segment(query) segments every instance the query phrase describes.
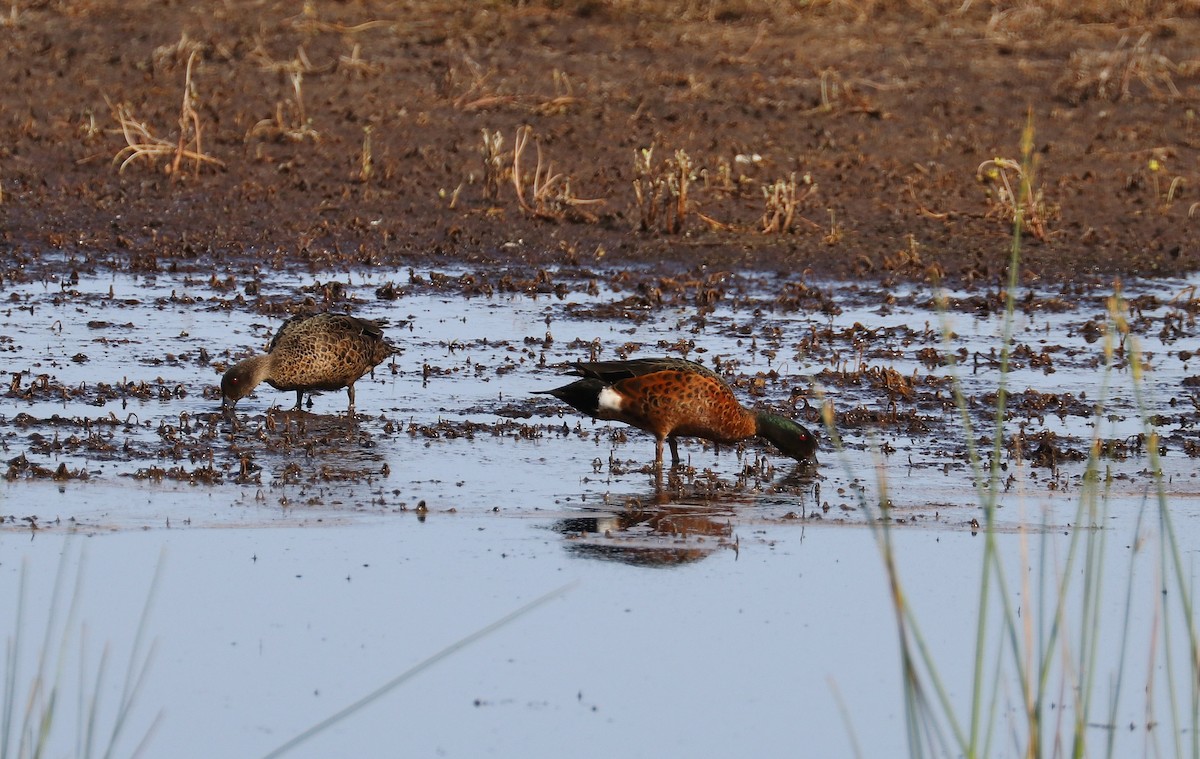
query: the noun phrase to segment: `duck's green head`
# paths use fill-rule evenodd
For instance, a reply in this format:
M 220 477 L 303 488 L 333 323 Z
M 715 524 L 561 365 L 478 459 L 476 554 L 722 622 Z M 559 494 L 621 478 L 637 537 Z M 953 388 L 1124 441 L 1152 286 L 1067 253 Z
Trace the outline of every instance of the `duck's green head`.
M 789 419 L 772 414 L 760 413 L 758 417 L 758 435 L 774 444 L 781 452 L 798 461 L 813 459 L 818 447 L 817 437 L 803 426 Z

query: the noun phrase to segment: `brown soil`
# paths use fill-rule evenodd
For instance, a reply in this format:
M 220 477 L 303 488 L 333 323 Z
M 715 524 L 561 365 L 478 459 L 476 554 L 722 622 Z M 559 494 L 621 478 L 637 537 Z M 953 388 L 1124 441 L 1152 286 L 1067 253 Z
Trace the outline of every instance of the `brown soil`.
M 1099 3 L 974 3 L 899 2 L 814 4 L 719 2 L 630 0 L 538 2 L 314 2 L 301 14 L 295 2 L 208 3 L 18 2 L 0 24 L 5 43 L 0 96 L 0 200 L 5 277 L 36 276 L 42 265 L 63 265 L 45 251 L 66 250 L 75 263 L 91 261 L 133 268 L 336 267 L 442 261 L 597 265 L 664 262 L 669 268 L 740 267 L 833 276 L 998 280 L 1007 267 L 1012 215 L 999 191 L 1006 177 L 1015 191 L 1027 118 L 1033 123 L 1034 189 L 1039 195 L 1021 253 L 1025 280 L 1185 273 L 1200 267 L 1200 4 L 1191 2 L 1139 4 L 1158 9 L 1140 18 Z M 796 192 L 794 215 L 764 233 L 765 189 Z M 512 181 L 513 146 L 524 124 L 532 135 L 519 167 L 528 210 L 521 206 Z M 532 197 L 537 150 L 556 175 L 539 201 Z M 157 152 L 135 154 L 117 122 L 123 115 L 131 141 L 156 145 Z M 503 137 L 491 165 L 484 158 L 485 133 Z M 192 113 L 181 114 L 190 57 Z M 687 199 L 672 197 L 686 175 Z

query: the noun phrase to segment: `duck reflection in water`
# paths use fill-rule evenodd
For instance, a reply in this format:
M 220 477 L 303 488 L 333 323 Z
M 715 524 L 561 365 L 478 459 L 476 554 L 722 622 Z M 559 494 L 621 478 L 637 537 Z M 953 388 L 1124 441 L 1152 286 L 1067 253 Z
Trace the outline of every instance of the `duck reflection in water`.
M 752 512 L 756 517 L 769 516 L 776 510 L 780 518 L 799 518 L 808 511 L 806 505 L 817 485 L 809 467 L 798 467 L 776 487 L 752 493 L 726 489 L 711 482 L 685 484 L 673 476 L 673 488 L 668 491 L 658 488 L 645 497 L 605 498 L 609 505 L 603 510 L 584 512 L 556 521 L 553 528 L 564 536 L 567 551 L 579 557 L 621 562 L 639 566 L 668 567 L 692 563 L 708 557 L 720 549 L 732 550 L 736 556 L 740 543 L 734 531 L 738 513 Z
M 649 567 L 670 567 L 701 561 L 719 548 L 737 550 L 728 514 L 718 517 L 692 507 L 645 507 L 637 503 L 618 513 L 600 513 L 560 519 L 553 528 L 565 537 L 567 550 L 576 556 Z

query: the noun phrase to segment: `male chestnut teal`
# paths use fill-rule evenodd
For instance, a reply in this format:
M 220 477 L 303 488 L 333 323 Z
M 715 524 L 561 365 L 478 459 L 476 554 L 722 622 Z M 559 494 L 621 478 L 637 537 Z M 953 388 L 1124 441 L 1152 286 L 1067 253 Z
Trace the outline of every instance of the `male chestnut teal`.
M 653 434 L 656 439 L 656 467 L 662 468 L 664 441 L 670 444 L 673 467 L 680 463 L 677 440 L 681 436 L 699 437 L 718 443 L 731 443 L 755 436 L 768 440 L 786 455 L 800 461 L 812 459 L 817 449 L 817 438 L 804 427 L 786 418 L 765 412 L 748 410 L 741 406 L 726 383 L 714 371 L 694 362 L 670 357 L 616 361 L 575 363 L 569 373 L 583 378 L 558 388 L 538 392 L 550 394 L 589 416 L 601 420 L 619 421 Z
M 383 339 L 382 323 L 343 314 L 323 313 L 311 316 L 296 316 L 285 322 L 273 338 L 266 353 L 247 358 L 230 367 L 221 380 L 223 404 L 229 408 L 264 381 L 276 389 L 296 392 L 296 409 L 300 409 L 305 392 L 328 391 L 346 388 L 349 398 L 349 410 L 353 413 L 355 402 L 354 382 L 400 349 Z

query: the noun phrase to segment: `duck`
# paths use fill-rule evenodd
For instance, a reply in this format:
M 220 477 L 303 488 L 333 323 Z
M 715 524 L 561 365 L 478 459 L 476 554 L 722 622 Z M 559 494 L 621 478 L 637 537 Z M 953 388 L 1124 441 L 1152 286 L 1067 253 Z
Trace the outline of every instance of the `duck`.
M 346 314 L 321 313 L 314 315 L 297 315 L 286 321 L 275 334 L 266 352 L 237 362 L 224 373 L 221 380 L 223 407 L 231 408 L 263 381 L 277 389 L 296 392 L 296 411 L 301 408 L 304 394 L 346 388 L 349 400 L 349 412 L 353 413 L 355 406 L 354 382 L 401 349 L 384 339 L 383 332 L 386 321 L 371 321 Z
M 800 424 L 779 415 L 744 408 L 721 377 L 703 365 L 681 358 L 662 357 L 618 361 L 574 362 L 566 373 L 582 378 L 560 387 L 536 392 L 551 395 L 579 411 L 599 420 L 619 421 L 654 435 L 656 439 L 655 467 L 661 470 L 665 443 L 670 447 L 673 468 L 680 464 L 677 437 L 699 437 L 722 445 L 757 436 L 769 441 L 784 454 L 799 461 L 813 460 L 818 447 L 817 437 Z

